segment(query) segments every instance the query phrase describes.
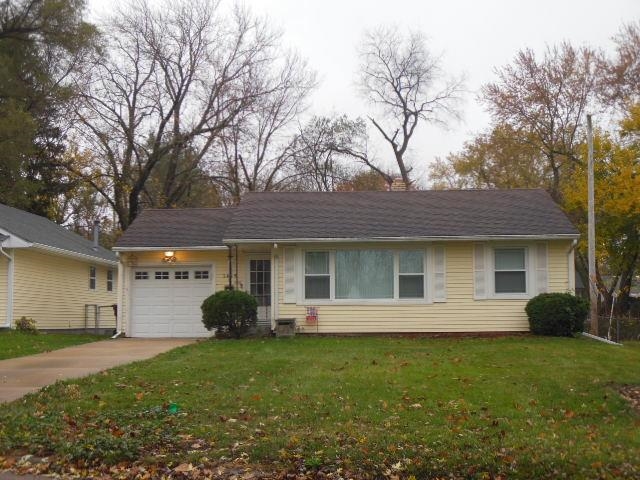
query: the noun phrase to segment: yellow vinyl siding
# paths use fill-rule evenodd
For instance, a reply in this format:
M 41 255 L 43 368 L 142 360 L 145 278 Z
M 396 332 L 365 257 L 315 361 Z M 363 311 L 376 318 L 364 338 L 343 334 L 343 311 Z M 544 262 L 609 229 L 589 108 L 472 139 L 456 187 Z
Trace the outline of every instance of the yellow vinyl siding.
M 8 297 L 8 282 L 7 280 L 9 260 L 1 254 L 0 257 L 0 326 L 6 326 L 7 319 Z
M 278 318 L 295 318 L 302 333 L 424 332 L 439 332 L 528 331 L 528 323 L 524 309 L 527 299 L 494 299 L 474 300 L 473 267 L 473 242 L 450 242 L 445 244 L 446 256 L 446 302 L 442 303 L 359 303 L 355 301 L 350 304 L 318 304 L 318 325 L 305 323 L 306 305 L 283 303 L 283 270 L 282 255 L 279 253 L 278 310 Z M 548 291 L 566 291 L 568 287 L 568 269 L 567 252 L 570 246 L 570 241 L 554 241 L 548 243 Z M 325 249 L 342 247 L 338 245 L 324 245 Z M 371 244 L 363 244 L 358 246 L 371 248 Z M 398 243 L 390 248 L 403 248 Z M 356 248 L 355 244 L 346 248 Z
M 524 310 L 527 299 L 496 299 L 474 300 L 473 265 L 473 242 L 442 242 L 446 252 L 446 303 L 422 303 L 402 301 L 387 303 L 363 303 L 354 302 L 327 305 L 317 304 L 319 317 L 317 325 L 305 323 L 306 305 L 312 306 L 312 301 L 301 304 L 284 304 L 284 244 L 272 250 L 270 245 L 257 245 L 240 250 L 237 264 L 234 256 L 232 263 L 235 287 L 236 263 L 239 289 L 248 289 L 247 275 L 247 259 L 267 253 L 272 259 L 272 272 L 278 275 L 271 301 L 278 303 L 274 307 L 275 318 L 296 318 L 301 333 L 439 332 L 528 331 L 528 323 Z M 159 268 L 166 264 L 162 263 L 163 251 L 120 253 L 123 272 L 121 319 L 121 327 L 126 333 L 129 319 L 132 273 L 135 268 Z M 182 251 L 175 249 L 177 260 L 172 266 L 189 265 L 213 265 L 215 270 L 215 291 L 224 289 L 228 282 L 228 250 L 204 251 Z M 548 246 L 548 291 L 567 291 L 569 283 L 567 253 L 570 247 L 570 241 L 549 241 Z M 384 244 L 325 244 L 306 247 L 321 250 L 340 248 L 403 248 L 409 246 L 400 243 Z M 427 243 L 412 243 L 410 248 L 426 248 L 431 245 Z M 430 271 L 427 278 L 431 280 Z
M 108 267 L 32 249 L 16 249 L 14 259 L 14 304 L 13 317 L 14 321 L 24 316 L 33 318 L 37 323 L 38 328 L 47 329 L 85 328 L 85 304 L 98 305 L 111 305 L 116 303 L 117 278 L 115 274 L 116 266 L 111 267 L 114 271 L 114 289 L 111 293 L 106 291 L 106 280 Z M 115 318 L 110 308 L 102 308 L 100 327 L 105 328 L 115 328 Z M 96 290 L 89 290 L 89 268 L 93 264 L 96 268 Z
M 571 248 L 571 242 L 563 241 L 548 242 L 548 292 L 567 292 L 570 290 L 569 281 L 569 260 L 568 256 Z

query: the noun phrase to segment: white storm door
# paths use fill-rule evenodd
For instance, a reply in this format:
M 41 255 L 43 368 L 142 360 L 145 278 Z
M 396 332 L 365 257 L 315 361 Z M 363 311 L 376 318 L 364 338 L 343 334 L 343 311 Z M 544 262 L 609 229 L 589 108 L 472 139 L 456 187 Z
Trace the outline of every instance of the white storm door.
M 256 298 L 258 305 L 258 326 L 271 328 L 271 260 L 269 256 L 263 258 L 254 258 L 249 260 L 249 293 Z

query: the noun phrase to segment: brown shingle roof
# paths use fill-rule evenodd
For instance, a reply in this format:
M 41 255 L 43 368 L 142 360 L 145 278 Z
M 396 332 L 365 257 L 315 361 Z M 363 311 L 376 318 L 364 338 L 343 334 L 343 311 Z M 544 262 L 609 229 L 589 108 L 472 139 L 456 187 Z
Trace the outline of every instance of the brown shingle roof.
M 148 209 L 143 211 L 130 226 L 118 241 L 115 249 L 138 248 L 146 247 L 155 248 L 202 247 L 223 246 L 222 240 L 224 231 L 228 224 L 234 209 L 230 208 L 195 208 L 191 209 Z
M 577 236 L 578 232 L 561 210 L 543 189 L 514 189 L 510 190 L 459 190 L 437 191 L 304 193 L 300 192 L 248 193 L 236 209 L 223 237 L 225 241 L 269 240 L 342 239 L 426 238 L 523 236 L 548 237 L 560 235 Z
M 561 235 L 577 237 L 578 232 L 562 211 L 545 191 L 534 189 L 515 189 L 511 190 L 470 190 L 379 192 L 275 192 L 246 194 L 238 207 L 206 209 L 150 209 L 142 212 L 117 243 L 116 249 L 139 248 L 165 248 L 223 246 L 225 242 L 257 240 L 272 241 L 327 239 L 455 238 L 529 236 L 541 238 Z

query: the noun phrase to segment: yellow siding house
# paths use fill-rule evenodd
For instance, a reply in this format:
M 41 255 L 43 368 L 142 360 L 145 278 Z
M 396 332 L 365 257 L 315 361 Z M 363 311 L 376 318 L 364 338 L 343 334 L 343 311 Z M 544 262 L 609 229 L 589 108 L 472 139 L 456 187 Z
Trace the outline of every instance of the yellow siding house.
M 147 210 L 138 217 L 113 249 L 119 252 L 119 329 L 131 336 L 155 337 L 172 336 L 209 336 L 201 324 L 200 306 L 205 297 L 223 288 L 240 288 L 257 297 L 259 325 L 270 331 L 285 323 L 293 326 L 299 334 L 334 334 L 472 332 L 523 332 L 529 329 L 524 307 L 529 299 L 542 292 L 570 292 L 574 290 L 574 247 L 579 233 L 545 191 L 534 189 L 508 190 L 409 191 L 306 193 L 247 193 L 237 207 L 213 209 Z
M 32 318 L 40 330 L 70 330 L 99 329 L 105 331 L 115 330 L 116 325 L 115 306 L 117 302 L 117 258 L 113 253 L 97 245 L 97 227 L 95 231 L 96 242 L 92 242 L 42 217 L 0 204 L 0 328 L 12 328 L 21 317 Z

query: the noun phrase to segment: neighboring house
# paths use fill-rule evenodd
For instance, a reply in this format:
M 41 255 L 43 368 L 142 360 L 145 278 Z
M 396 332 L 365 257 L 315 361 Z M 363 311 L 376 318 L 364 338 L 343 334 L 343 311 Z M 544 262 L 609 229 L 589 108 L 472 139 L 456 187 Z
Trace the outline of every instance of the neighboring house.
M 205 336 L 210 334 L 202 327 L 200 305 L 208 295 L 229 285 L 249 292 L 258 298 L 260 324 L 273 329 L 278 319 L 294 319 L 299 333 L 444 332 L 512 332 L 529 330 L 524 308 L 528 300 L 540 292 L 574 291 L 574 246 L 579 233 L 545 191 L 524 189 L 512 190 L 304 193 L 248 193 L 234 209 L 146 210 L 136 219 L 114 248 L 120 255 L 119 327 L 129 336 Z
M 74 330 L 95 327 L 96 310 L 100 310 L 99 327 L 103 329 L 115 329 L 115 318 L 113 308 L 107 307 L 117 302 L 117 257 L 110 251 L 42 217 L 0 204 L 0 327 L 10 327 L 23 316 L 33 318 L 39 329 L 56 330 Z

